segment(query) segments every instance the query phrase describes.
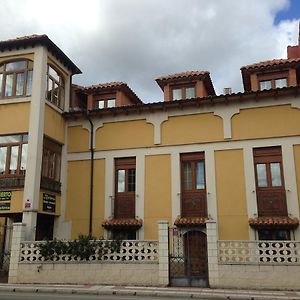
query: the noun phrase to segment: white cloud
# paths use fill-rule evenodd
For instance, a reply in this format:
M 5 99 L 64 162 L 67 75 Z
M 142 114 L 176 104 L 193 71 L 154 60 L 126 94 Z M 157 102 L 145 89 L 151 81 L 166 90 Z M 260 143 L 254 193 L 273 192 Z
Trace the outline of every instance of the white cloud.
M 82 84 L 93 84 L 110 81 L 126 81 L 144 101 L 162 101 L 162 93 L 154 81 L 156 77 L 175 72 L 190 70 L 209 70 L 217 92 L 221 93 L 223 87 L 231 86 L 234 91 L 242 90 L 240 68 L 243 65 L 267 59 L 285 57 L 287 44 L 296 44 L 297 34 L 297 20 L 281 22 L 278 26 L 274 26 L 274 17 L 277 11 L 289 5 L 287 0 L 256 0 L 246 1 L 224 0 L 141 0 L 93 0 L 85 1 L 52 0 L 45 9 L 45 1 L 33 0 L 0 0 L 0 25 L 2 29 L 0 33 L 0 40 L 35 33 L 46 33 L 82 70 L 84 74 L 74 80 Z

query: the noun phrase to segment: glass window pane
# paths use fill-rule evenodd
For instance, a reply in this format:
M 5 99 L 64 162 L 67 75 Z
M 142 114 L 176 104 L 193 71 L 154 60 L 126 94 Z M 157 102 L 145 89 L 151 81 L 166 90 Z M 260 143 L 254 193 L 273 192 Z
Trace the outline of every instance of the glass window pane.
M 7 71 L 24 70 L 26 67 L 26 61 L 18 61 L 14 62 L 8 63 L 6 65 L 6 71 Z
M 279 230 L 277 231 L 276 232 L 276 240 L 290 240 L 290 238 L 289 231 L 287 230 Z
M 256 167 L 257 175 L 258 187 L 267 187 L 267 179 L 266 164 L 257 164 Z
M 104 107 L 104 101 L 102 100 L 98 101 L 97 102 L 97 108 L 99 109 L 103 109 Z
M 60 77 L 56 71 L 50 66 L 49 67 L 49 75 L 54 78 L 58 83 L 60 79 Z
M 28 144 L 23 144 L 22 146 L 21 161 L 20 171 L 23 173 L 25 172 L 26 168 L 27 158 Z
M 19 146 L 12 146 L 11 149 L 10 162 L 9 173 L 12 174 L 16 174 L 17 172 L 18 160 Z
M 287 87 L 287 78 L 283 78 L 281 79 L 276 79 L 275 82 L 275 87 L 278 88 Z
M 205 187 L 205 183 L 204 166 L 204 162 L 197 162 L 196 165 L 196 189 L 204 189 Z
M 55 167 L 55 178 L 53 178 L 57 181 L 60 181 L 60 170 L 61 160 L 61 156 L 58 154 L 56 154 Z
M 266 230 L 260 230 L 258 231 L 259 239 L 260 240 L 271 240 L 273 239 L 271 230 L 264 229 Z
M 117 179 L 118 181 L 117 186 L 117 191 L 120 192 L 125 192 L 125 170 L 118 170 L 117 175 L 118 173 L 118 177 Z
M 136 170 L 134 169 L 129 169 L 128 172 L 128 192 L 135 192 L 135 184 Z
M 28 71 L 27 75 L 26 88 L 26 96 L 30 96 L 31 95 L 32 87 L 32 79 L 33 71 Z
M 270 164 L 271 174 L 272 186 L 274 187 L 278 186 L 282 186 L 281 177 L 281 172 L 280 163 L 272 163 Z
M 13 86 L 13 74 L 10 74 L 6 76 L 5 92 L 5 96 L 12 96 Z
M 193 87 L 188 87 L 190 88 L 186 88 L 186 99 L 195 98 L 195 88 Z
M 107 106 L 108 108 L 115 107 L 115 101 L 117 100 L 113 99 L 111 99 L 107 101 Z
M 182 89 L 173 89 L 172 92 L 172 99 L 174 100 L 178 100 L 182 99 Z
M 17 74 L 16 85 L 16 95 L 18 96 L 23 95 L 24 83 L 24 73 L 19 73 Z
M 64 88 L 63 86 L 59 86 L 59 91 L 58 102 L 59 100 L 58 106 L 61 108 L 63 108 L 64 100 L 64 94 L 65 96 L 64 92 Z
M 45 177 L 49 177 L 47 176 L 48 172 L 47 170 L 48 168 L 48 151 L 44 149 L 43 153 L 42 168 L 42 176 Z
M 5 172 L 6 164 L 7 148 L 8 147 L 0 147 L 0 174 L 4 174 Z
M 192 170 L 191 163 L 189 162 L 184 162 L 183 165 L 183 189 L 186 190 L 191 190 L 192 188 Z
M 268 90 L 272 88 L 271 82 L 270 80 L 268 81 L 260 81 L 260 90 Z

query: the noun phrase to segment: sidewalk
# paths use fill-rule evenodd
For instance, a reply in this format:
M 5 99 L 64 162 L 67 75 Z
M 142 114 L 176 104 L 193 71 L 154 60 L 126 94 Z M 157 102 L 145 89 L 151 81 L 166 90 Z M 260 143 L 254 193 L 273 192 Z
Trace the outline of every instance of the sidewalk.
M 72 294 L 108 295 L 115 295 L 126 296 L 130 295 L 145 296 L 173 297 L 172 298 L 180 297 L 202 299 L 237 299 L 246 300 L 287 299 L 300 300 L 300 291 L 271 291 L 249 290 L 214 289 L 204 288 L 187 288 L 165 287 L 132 287 L 128 286 L 124 287 L 116 286 L 92 285 L 60 285 L 20 284 L 0 284 L 0 291 L 21 292 L 57 293 Z

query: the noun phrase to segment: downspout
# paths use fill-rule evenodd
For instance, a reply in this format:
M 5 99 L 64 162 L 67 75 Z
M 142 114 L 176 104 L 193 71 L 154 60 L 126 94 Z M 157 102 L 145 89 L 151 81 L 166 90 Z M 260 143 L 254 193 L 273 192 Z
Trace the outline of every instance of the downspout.
M 90 124 L 90 143 L 91 163 L 90 168 L 91 166 L 90 177 L 90 202 L 89 221 L 89 235 L 92 236 L 92 228 L 93 210 L 93 193 L 94 183 L 93 185 L 94 179 L 94 144 L 93 140 L 94 132 L 94 125 L 90 117 L 89 112 L 90 111 L 87 111 L 86 116 Z

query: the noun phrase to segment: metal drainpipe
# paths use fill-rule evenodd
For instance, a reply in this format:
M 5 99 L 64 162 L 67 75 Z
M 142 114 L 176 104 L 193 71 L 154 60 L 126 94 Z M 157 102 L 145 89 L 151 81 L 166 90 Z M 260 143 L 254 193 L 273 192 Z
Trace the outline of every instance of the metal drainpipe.
M 90 135 L 90 144 L 91 162 L 90 183 L 90 203 L 89 222 L 89 235 L 92 236 L 92 227 L 93 209 L 93 191 L 94 183 L 93 185 L 94 179 L 94 145 L 93 141 L 94 129 L 94 125 L 89 115 L 89 111 L 87 111 L 86 116 L 88 120 L 90 123 L 91 128 Z

